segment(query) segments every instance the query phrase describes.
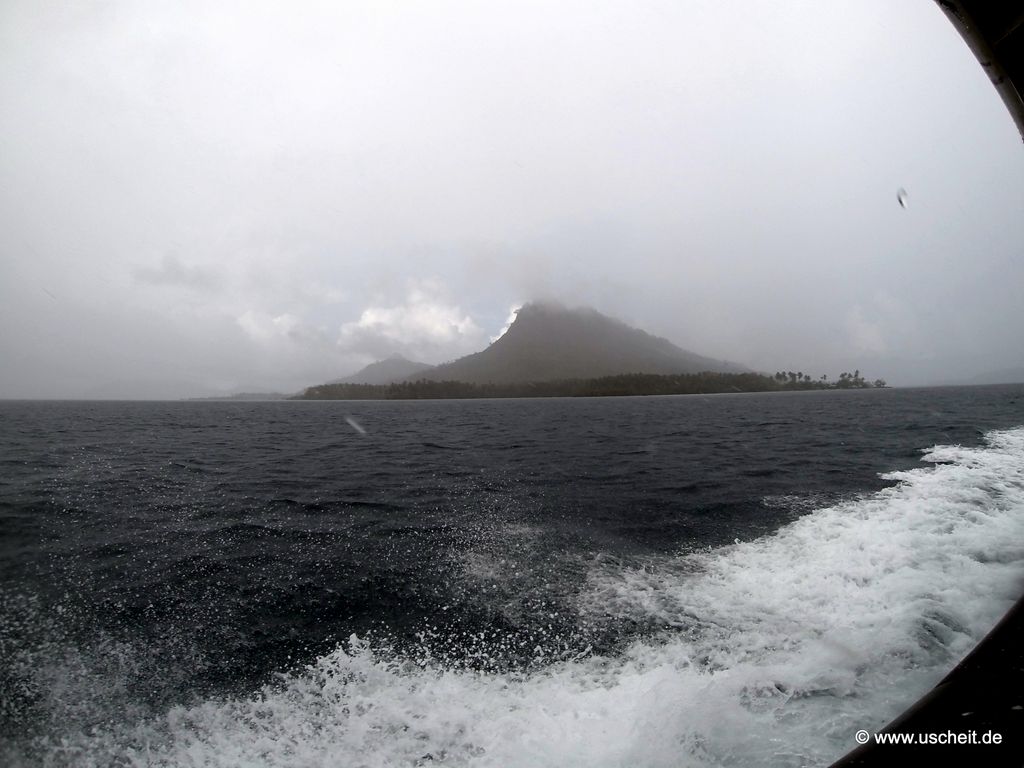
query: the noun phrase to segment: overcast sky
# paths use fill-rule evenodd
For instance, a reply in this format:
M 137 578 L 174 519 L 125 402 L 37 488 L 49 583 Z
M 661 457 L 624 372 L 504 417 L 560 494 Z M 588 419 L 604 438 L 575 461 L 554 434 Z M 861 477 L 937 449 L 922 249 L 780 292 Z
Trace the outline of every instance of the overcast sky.
M 530 2 L 63 2 L 5 0 L 0 6 L 0 397 L 176 397 L 242 390 L 291 390 L 339 377 L 394 351 L 434 364 L 481 349 L 504 327 L 511 307 L 542 296 L 591 306 L 701 353 L 764 369 L 836 374 L 853 368 L 903 384 L 974 377 L 981 371 L 1024 365 L 1024 144 L 980 66 L 934 2 L 748 2 L 657 0 Z

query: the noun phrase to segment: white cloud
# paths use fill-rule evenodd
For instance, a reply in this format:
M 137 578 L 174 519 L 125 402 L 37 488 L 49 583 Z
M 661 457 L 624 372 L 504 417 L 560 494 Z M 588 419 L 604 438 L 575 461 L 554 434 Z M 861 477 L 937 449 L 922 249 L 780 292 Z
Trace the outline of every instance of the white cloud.
M 316 330 L 305 325 L 300 318 L 287 312 L 275 316 L 254 310 L 249 310 L 236 318 L 236 322 L 247 334 L 251 339 L 261 342 L 270 342 L 282 340 L 298 340 L 319 335 Z
M 522 307 L 522 303 L 518 303 L 511 306 L 504 325 L 495 335 L 490 337 L 490 342 L 493 343 L 503 336 L 508 330 L 516 318 L 517 313 Z
M 437 281 L 424 281 L 410 286 L 402 303 L 386 306 L 375 305 L 364 308 L 358 320 L 341 325 L 338 343 L 344 350 L 380 357 L 397 351 L 422 359 L 436 359 L 466 354 L 481 349 L 487 337 L 471 316 L 446 299 L 443 287 Z

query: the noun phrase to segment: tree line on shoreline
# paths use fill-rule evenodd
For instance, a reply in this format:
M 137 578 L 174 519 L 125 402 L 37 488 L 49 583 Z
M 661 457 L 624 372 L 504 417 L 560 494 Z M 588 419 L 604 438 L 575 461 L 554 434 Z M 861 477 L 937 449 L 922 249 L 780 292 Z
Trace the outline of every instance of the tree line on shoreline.
M 433 381 L 424 379 L 380 385 L 336 383 L 310 387 L 292 399 L 305 400 L 393 400 L 556 397 L 583 397 L 704 394 L 735 392 L 764 392 L 783 391 L 882 388 L 887 385 L 881 378 L 869 383 L 857 370 L 853 374 L 844 372 L 836 379 L 810 377 L 801 372 L 777 372 L 772 376 L 755 373 L 729 373 L 709 372 L 667 375 L 649 374 L 625 374 L 586 379 L 576 379 L 526 383 L 478 384 L 456 381 Z

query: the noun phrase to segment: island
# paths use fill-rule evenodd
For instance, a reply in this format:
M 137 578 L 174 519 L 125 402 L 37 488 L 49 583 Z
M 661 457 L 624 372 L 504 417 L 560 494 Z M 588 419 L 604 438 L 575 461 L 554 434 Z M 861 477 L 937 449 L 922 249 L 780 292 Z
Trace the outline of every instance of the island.
M 521 308 L 506 333 L 481 351 L 435 367 L 394 356 L 341 379 L 310 387 L 291 399 L 305 400 L 366 400 L 629 396 L 881 388 L 887 386 L 881 378 L 869 383 L 858 370 L 831 378 L 826 375 L 814 378 L 801 371 L 779 371 L 772 374 L 760 373 L 733 362 L 716 359 L 684 350 L 668 341 L 586 307 L 571 309 L 554 302 L 533 302 Z

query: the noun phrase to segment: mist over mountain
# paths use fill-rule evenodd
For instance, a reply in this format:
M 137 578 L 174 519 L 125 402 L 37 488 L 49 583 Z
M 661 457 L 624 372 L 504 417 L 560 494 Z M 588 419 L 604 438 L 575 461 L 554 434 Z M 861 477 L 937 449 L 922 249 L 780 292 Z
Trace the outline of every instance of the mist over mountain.
M 627 373 L 675 374 L 709 371 L 722 372 L 745 372 L 750 370 L 737 364 L 700 355 L 682 349 L 663 338 L 652 335 L 586 307 L 569 308 L 554 302 L 536 302 L 522 306 L 508 331 L 484 350 L 407 378 L 439 381 L 450 380 L 479 384 L 553 381 L 564 379 L 594 378 Z
M 385 359 L 369 364 L 362 369 L 351 375 L 329 383 L 352 384 L 368 384 L 377 385 L 388 384 L 411 378 L 418 378 L 417 374 L 432 368 L 429 364 L 413 361 L 408 359 L 401 355 L 396 353 Z

